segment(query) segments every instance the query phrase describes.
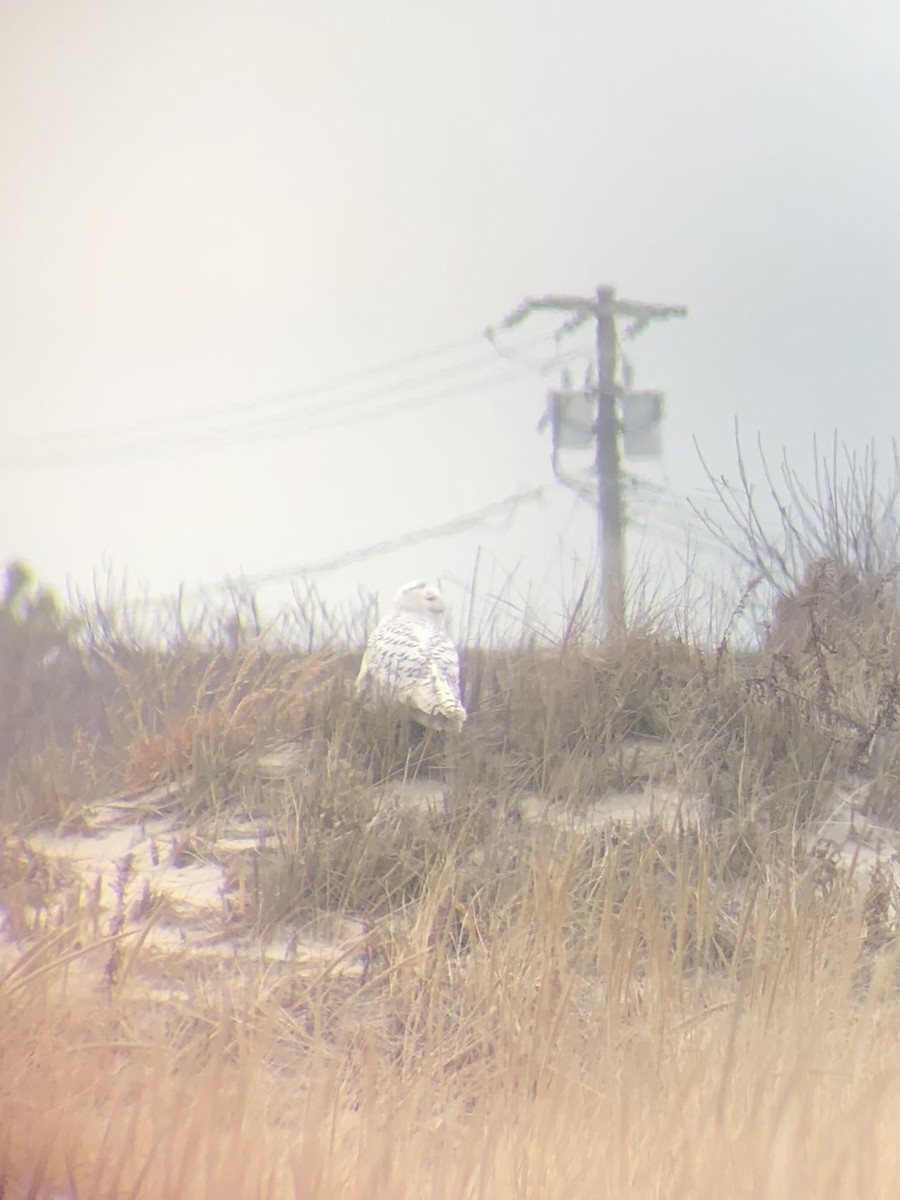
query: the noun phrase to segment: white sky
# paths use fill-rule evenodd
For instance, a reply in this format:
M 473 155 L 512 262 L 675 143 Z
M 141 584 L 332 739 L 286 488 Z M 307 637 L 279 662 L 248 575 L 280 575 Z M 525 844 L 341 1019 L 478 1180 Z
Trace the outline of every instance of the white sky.
M 534 430 L 557 374 L 515 369 L 483 343 L 368 377 L 367 369 L 478 335 L 530 296 L 615 286 L 624 298 L 689 306 L 689 318 L 654 326 L 632 347 L 638 385 L 666 390 L 665 461 L 642 472 L 672 492 L 650 534 L 635 528 L 630 547 L 679 546 L 683 501 L 706 485 L 692 438 L 716 472 L 734 476 L 733 426 L 805 468 L 815 433 L 859 446 L 900 436 L 900 7 L 891 0 L 589 0 L 427 3 L 242 0 L 0 0 L 0 558 L 24 557 L 49 584 L 85 583 L 108 567 L 155 592 L 312 563 L 464 515 L 519 490 L 545 485 L 545 502 L 522 506 L 513 519 L 360 562 L 315 579 L 324 595 L 343 601 L 361 587 L 388 595 L 411 576 L 465 582 L 482 545 L 486 585 L 515 568 L 520 588 L 560 594 L 575 562 L 593 557 L 594 515 L 551 479 L 548 438 Z M 446 396 L 432 404 L 317 431 L 309 427 L 362 389 L 368 410 Z M 533 322 L 502 343 L 528 361 L 547 361 L 549 343 L 524 344 L 547 325 Z M 348 372 L 362 376 L 354 392 L 321 387 Z

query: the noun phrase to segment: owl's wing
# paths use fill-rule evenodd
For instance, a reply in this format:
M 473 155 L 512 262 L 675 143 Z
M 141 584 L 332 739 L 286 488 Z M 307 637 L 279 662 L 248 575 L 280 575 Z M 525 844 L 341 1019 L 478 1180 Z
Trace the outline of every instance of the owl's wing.
M 423 670 L 418 674 L 405 699 L 424 723 L 441 728 L 451 724 L 460 728 L 467 717 L 459 696 L 459 663 L 456 648 L 446 636 L 436 631 L 432 631 L 432 637 L 429 643 Z
M 404 699 L 427 669 L 429 632 L 405 615 L 400 614 L 388 618 L 377 626 L 370 636 L 357 680 L 357 690 L 359 694 L 375 692 Z
M 466 717 L 459 695 L 459 662 L 456 648 L 445 633 L 399 613 L 383 622 L 370 637 L 357 680 L 357 692 L 360 696 L 383 695 L 407 704 L 418 713 L 430 719 L 429 723 L 461 725 Z

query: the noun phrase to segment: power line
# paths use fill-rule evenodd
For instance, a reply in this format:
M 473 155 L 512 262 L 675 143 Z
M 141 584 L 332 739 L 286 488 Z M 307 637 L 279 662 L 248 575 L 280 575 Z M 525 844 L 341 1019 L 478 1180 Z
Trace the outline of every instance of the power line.
M 484 335 L 494 351 L 501 357 L 516 365 L 540 374 L 545 374 L 558 369 L 568 363 L 579 360 L 593 361 L 593 347 L 589 345 L 581 347 L 577 346 L 564 352 L 561 348 L 561 340 L 559 330 L 541 335 L 534 339 L 518 343 L 515 350 L 501 344 L 498 338 L 498 331 L 489 326 Z M 529 360 L 517 351 L 523 346 L 550 339 L 553 341 L 553 354 L 539 362 Z
M 505 516 L 510 520 L 521 505 L 539 500 L 544 496 L 544 489 L 539 487 L 510 495 L 501 500 L 490 503 L 475 511 L 437 525 L 426 527 L 312 564 L 302 565 L 250 577 L 245 582 L 252 586 L 279 581 L 300 575 L 320 574 L 340 569 L 355 562 L 378 556 L 440 537 L 445 537 L 483 525 L 492 517 Z
M 300 564 L 264 573 L 224 580 L 214 585 L 202 585 L 192 591 L 179 593 L 179 599 L 204 596 L 210 592 L 224 592 L 235 587 L 255 588 L 266 584 L 285 581 L 299 577 L 323 574 L 341 569 L 349 565 L 441 537 L 449 536 L 483 525 L 492 518 L 502 516 L 511 521 L 520 506 L 543 499 L 545 489 L 537 487 L 512 494 L 499 501 L 492 502 L 477 510 L 440 524 L 421 528 L 314 563 Z M 165 597 L 158 597 L 139 601 L 140 608 L 158 607 L 168 602 Z
M 180 413 L 167 418 L 161 430 L 159 420 L 69 431 L 34 437 L 16 449 L 7 442 L 5 455 L 0 456 L 0 467 L 16 469 L 112 459 L 151 457 L 176 451 L 199 451 L 280 436 L 292 436 L 376 418 L 432 404 L 462 394 L 513 381 L 522 371 L 497 371 L 494 358 L 451 364 L 364 390 L 354 395 L 327 400 L 328 394 L 410 365 L 438 359 L 464 347 L 484 344 L 479 336 L 360 371 L 346 374 L 326 384 L 301 388 L 268 399 L 219 405 L 191 413 Z M 214 423 L 240 413 L 257 414 L 257 421 L 218 425 Z M 530 346 L 546 339 L 544 334 L 521 343 Z M 200 425 L 180 435 L 175 426 Z M 409 399 L 396 404 L 394 397 L 412 392 Z M 296 404 L 306 396 L 313 404 Z M 461 381 L 455 386 L 448 385 L 455 377 Z M 288 403 L 293 405 L 292 411 L 282 411 Z
M 311 385 L 302 385 L 265 397 L 221 403 L 188 412 L 173 413 L 166 419 L 170 425 L 184 424 L 290 404 L 307 397 L 316 397 L 367 382 L 375 377 L 401 370 L 418 363 L 444 357 L 479 344 L 480 338 L 474 335 L 466 338 L 432 347 L 420 352 L 350 372 L 343 372 Z M 99 427 L 56 431 L 50 436 L 68 439 L 84 436 L 130 434 L 140 433 L 149 427 L 155 428 L 157 423 L 154 419 L 106 424 Z
M 318 413 L 305 420 L 287 418 L 248 427 L 244 426 L 218 430 L 200 431 L 191 438 L 176 440 L 164 434 L 154 441 L 69 450 L 62 446 L 57 452 L 37 452 L 28 457 L 18 454 L 0 458 L 0 467 L 8 469 L 37 468 L 109 461 L 114 462 L 156 457 L 174 453 L 199 453 L 213 451 L 233 445 L 247 445 L 273 439 L 294 437 L 349 425 L 357 425 L 401 412 L 418 411 L 450 399 L 514 381 L 521 377 L 519 373 L 507 370 L 500 372 L 493 371 L 467 384 L 453 385 L 402 401 L 396 401 L 351 413 L 341 412 L 333 415 Z M 381 397 L 388 400 L 392 393 L 384 392 Z

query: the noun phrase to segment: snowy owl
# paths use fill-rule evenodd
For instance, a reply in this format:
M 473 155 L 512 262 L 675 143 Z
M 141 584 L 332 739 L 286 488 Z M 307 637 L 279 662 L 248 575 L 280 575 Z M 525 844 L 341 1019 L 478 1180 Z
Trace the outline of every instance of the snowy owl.
M 461 728 L 467 714 L 461 702 L 458 653 L 445 628 L 445 603 L 440 591 L 424 582 L 416 581 L 404 586 L 394 599 L 391 610 L 370 635 L 356 683 L 357 695 L 364 699 L 383 697 L 406 703 L 418 724 L 438 729 Z

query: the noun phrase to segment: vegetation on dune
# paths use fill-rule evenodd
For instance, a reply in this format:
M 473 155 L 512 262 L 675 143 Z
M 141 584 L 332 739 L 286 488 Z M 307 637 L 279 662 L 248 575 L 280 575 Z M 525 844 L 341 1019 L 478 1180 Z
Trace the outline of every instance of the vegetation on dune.
M 7 684 L 0 720 L 0 894 L 6 938 L 0 973 L 0 1194 L 139 1196 L 722 1196 L 893 1196 L 900 1163 L 897 961 L 900 897 L 887 849 L 865 868 L 815 834 L 843 803 L 848 822 L 900 833 L 900 630 L 895 543 L 883 541 L 897 490 L 875 488 L 872 463 L 829 459 L 809 494 L 787 473 L 780 538 L 764 537 L 751 492 L 714 519 L 754 572 L 725 628 L 756 618 L 756 640 L 696 639 L 677 620 L 642 618 L 616 639 L 595 635 L 585 594 L 558 641 L 467 645 L 462 652 L 469 721 L 460 737 L 420 731 L 396 712 L 360 708 L 351 689 L 372 606 L 341 625 L 309 594 L 287 628 L 265 629 L 249 596 L 189 624 L 176 608 L 167 627 L 148 635 L 122 606 L 81 604 L 69 614 L 14 565 L 0 607 L 0 655 Z M 165 968 L 152 937 L 177 925 L 158 896 L 104 925 L 94 897 L 34 846 L 34 829 L 92 830 L 98 801 L 121 796 L 136 822 L 151 825 L 164 809 L 184 833 L 173 853 L 193 862 L 213 857 L 224 834 L 260 830 L 249 868 L 228 878 L 218 932 L 261 946 L 278 931 L 342 940 L 338 956 L 275 966 L 262 955 L 205 960 L 189 945 Z M 648 792 L 677 802 L 642 821 L 592 819 L 611 794 Z M 393 804 L 392 788 L 416 780 L 430 801 Z M 132 864 L 122 857 L 119 910 Z M 535 804 L 557 819 L 530 820 Z

